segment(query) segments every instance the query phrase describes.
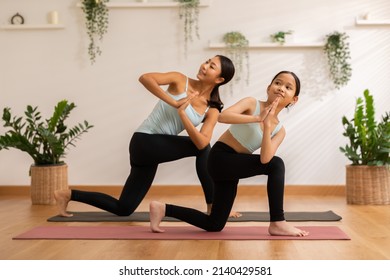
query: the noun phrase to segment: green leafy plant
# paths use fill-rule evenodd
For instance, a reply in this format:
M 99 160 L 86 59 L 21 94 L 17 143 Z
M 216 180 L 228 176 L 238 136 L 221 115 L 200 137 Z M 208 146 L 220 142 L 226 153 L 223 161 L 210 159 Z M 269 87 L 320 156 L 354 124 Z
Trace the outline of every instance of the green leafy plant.
M 185 55 L 187 55 L 188 43 L 193 41 L 193 33 L 200 40 L 199 29 L 199 10 L 200 0 L 175 0 L 179 2 L 179 19 L 183 20 L 184 26 L 184 45 Z
M 346 85 L 349 81 L 352 74 L 352 70 L 350 62 L 350 53 L 348 40 L 349 36 L 345 33 L 341 33 L 337 31 L 326 35 L 326 42 L 324 48 L 327 58 L 330 72 L 330 76 L 333 82 L 337 89 L 341 87 Z
M 364 90 L 364 100 L 360 97 L 356 100 L 356 104 L 354 118 L 349 120 L 343 115 L 342 122 L 345 132 L 342 134 L 349 139 L 349 143 L 344 147 L 340 147 L 340 150 L 346 155 L 348 159 L 352 161 L 352 165 L 372 165 L 381 166 L 390 164 L 389 154 L 390 150 L 390 111 L 385 113 L 378 124 L 375 120 L 375 113 L 373 96 L 370 94 L 369 90 Z
M 92 126 L 87 122 L 76 124 L 73 128 L 69 128 L 65 125 L 65 121 L 69 116 L 70 112 L 76 107 L 74 103 L 69 103 L 64 99 L 55 106 L 53 115 L 43 122 L 41 114 L 38 110 L 38 107 L 27 106 L 25 113 L 25 118 L 11 115 L 11 109 L 7 107 L 3 109 L 3 114 L 2 118 L 5 127 L 10 129 L 4 135 L 0 135 L 0 150 L 4 149 L 15 148 L 27 153 L 33 158 L 35 165 L 59 164 L 64 162 L 60 161 L 66 154 L 66 149 L 70 146 L 75 146 L 75 142 L 82 134 L 87 132 Z
M 85 15 L 87 34 L 89 38 L 88 53 L 92 64 L 95 63 L 97 55 L 101 55 L 102 52 L 98 44 L 98 41 L 102 41 L 104 35 L 108 29 L 109 18 L 108 9 L 106 5 L 110 0 L 82 0 L 82 9 Z
M 291 30 L 287 31 L 280 31 L 270 35 L 272 41 L 275 42 L 276 42 L 282 45 L 284 44 L 286 39 L 286 35 L 289 35 L 293 33 L 293 31 Z
M 235 31 L 225 33 L 223 37 L 223 41 L 227 47 L 227 52 L 229 57 L 231 58 L 235 65 L 236 71 L 234 79 L 235 82 L 239 82 L 242 77 L 242 73 L 244 70 L 244 63 L 247 71 L 246 82 L 249 85 L 250 68 L 249 61 L 249 53 L 248 51 L 249 41 L 241 32 Z

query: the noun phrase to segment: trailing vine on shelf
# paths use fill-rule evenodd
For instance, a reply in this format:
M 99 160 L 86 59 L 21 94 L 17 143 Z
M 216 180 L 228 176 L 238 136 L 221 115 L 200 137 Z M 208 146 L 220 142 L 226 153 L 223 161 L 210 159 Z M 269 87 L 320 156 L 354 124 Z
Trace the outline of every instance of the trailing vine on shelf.
M 337 31 L 326 35 L 326 41 L 324 51 L 326 54 L 328 62 L 330 72 L 330 76 L 333 82 L 337 89 L 348 84 L 352 74 L 352 70 L 350 62 L 350 55 L 349 44 L 347 40 L 350 37 L 345 33 L 341 33 Z
M 98 44 L 98 41 L 102 41 L 104 35 L 108 29 L 109 18 L 108 13 L 108 9 L 106 5 L 110 0 L 82 0 L 82 9 L 85 15 L 87 34 L 89 38 L 88 53 L 92 64 L 95 63 L 97 55 L 101 55 L 102 52 Z
M 249 64 L 249 54 L 248 50 L 249 42 L 245 36 L 241 32 L 235 31 L 225 33 L 223 37 L 223 41 L 227 47 L 227 52 L 229 57 L 231 58 L 235 65 L 236 71 L 234 79 L 235 82 L 239 82 L 241 80 L 244 69 L 244 63 L 246 67 L 246 83 L 249 84 L 250 69 Z
M 175 0 L 179 2 L 179 19 L 183 20 L 184 26 L 184 47 L 185 55 L 187 55 L 188 43 L 193 41 L 194 32 L 197 39 L 200 39 L 199 30 L 199 10 L 200 0 Z

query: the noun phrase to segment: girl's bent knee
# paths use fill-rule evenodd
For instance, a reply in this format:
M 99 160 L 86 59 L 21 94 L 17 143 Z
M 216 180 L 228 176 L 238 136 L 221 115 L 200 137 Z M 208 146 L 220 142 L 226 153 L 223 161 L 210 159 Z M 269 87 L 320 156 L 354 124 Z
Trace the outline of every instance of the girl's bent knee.
M 280 157 L 274 156 L 269 163 L 269 166 L 271 170 L 277 170 L 284 173 L 285 171 L 285 167 L 284 162 Z

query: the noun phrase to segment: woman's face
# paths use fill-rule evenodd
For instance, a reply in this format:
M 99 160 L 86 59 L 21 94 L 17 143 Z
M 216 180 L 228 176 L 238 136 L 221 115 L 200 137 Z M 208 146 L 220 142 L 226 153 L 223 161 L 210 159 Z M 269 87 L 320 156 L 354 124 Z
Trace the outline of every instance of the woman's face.
M 201 65 L 198 72 L 197 77 L 200 81 L 208 83 L 217 84 L 222 82 L 224 78 L 220 77 L 221 73 L 221 62 L 219 56 L 212 57 L 214 58 L 209 59 L 203 63 Z
M 290 104 L 295 104 L 298 100 L 298 96 L 295 96 L 296 90 L 296 83 L 294 77 L 290 74 L 286 73 L 282 73 L 277 76 L 267 88 L 268 100 L 271 102 L 280 96 L 279 105 L 284 107 Z

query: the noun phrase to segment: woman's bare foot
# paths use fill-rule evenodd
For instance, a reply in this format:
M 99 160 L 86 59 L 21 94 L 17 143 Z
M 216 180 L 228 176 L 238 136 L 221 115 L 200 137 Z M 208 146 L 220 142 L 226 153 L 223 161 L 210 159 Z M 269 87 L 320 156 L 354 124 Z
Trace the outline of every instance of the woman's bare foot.
M 278 221 L 276 222 L 271 222 L 268 231 L 270 235 L 289 236 L 305 236 L 309 235 L 309 232 L 307 232 L 292 226 L 285 221 Z
M 149 206 L 150 214 L 150 227 L 152 232 L 161 233 L 165 231 L 166 230 L 161 229 L 159 226 L 162 220 L 162 219 L 165 215 L 165 207 L 166 205 L 160 202 L 156 201 L 152 201 Z
M 54 197 L 56 201 L 57 207 L 59 211 L 59 215 L 65 217 L 71 217 L 74 215 L 69 213 L 66 210 L 71 197 L 71 190 L 67 189 L 65 190 L 56 190 L 54 193 Z
M 238 218 L 242 216 L 242 214 L 238 212 L 234 211 L 231 211 L 229 215 L 230 218 Z

